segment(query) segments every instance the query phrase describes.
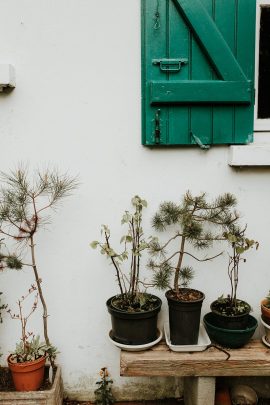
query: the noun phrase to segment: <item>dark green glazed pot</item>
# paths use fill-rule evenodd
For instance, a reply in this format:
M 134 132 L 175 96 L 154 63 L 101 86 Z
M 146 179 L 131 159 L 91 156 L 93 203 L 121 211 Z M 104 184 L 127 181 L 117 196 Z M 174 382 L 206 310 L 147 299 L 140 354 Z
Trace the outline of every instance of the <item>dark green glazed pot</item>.
M 244 329 L 239 329 L 241 330 L 223 328 L 216 326 L 214 314 L 210 312 L 205 315 L 203 319 L 204 325 L 209 336 L 211 340 L 217 343 L 226 348 L 238 348 L 243 346 L 250 340 L 254 333 L 258 325 L 257 321 L 252 315 L 248 315 L 247 327 Z

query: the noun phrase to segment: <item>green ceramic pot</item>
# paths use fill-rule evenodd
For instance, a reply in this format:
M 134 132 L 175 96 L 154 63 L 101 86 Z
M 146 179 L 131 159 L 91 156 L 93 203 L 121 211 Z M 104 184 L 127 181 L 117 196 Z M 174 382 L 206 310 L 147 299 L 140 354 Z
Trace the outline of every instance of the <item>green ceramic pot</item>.
M 235 330 L 237 329 L 227 329 L 221 328 L 216 326 L 215 322 L 215 318 L 212 312 L 210 312 L 205 315 L 203 319 L 206 330 L 211 340 L 227 348 L 238 348 L 243 346 L 250 340 L 254 333 L 258 325 L 257 320 L 253 316 L 249 315 L 248 318 L 247 327 L 244 329 Z

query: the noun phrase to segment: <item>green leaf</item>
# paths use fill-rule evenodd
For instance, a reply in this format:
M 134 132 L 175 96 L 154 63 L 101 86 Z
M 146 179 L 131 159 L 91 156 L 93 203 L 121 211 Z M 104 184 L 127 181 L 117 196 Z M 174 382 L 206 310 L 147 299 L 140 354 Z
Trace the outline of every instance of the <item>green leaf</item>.
M 127 211 L 126 211 L 122 218 L 121 223 L 122 225 L 131 221 L 132 218 L 129 212 Z
M 99 244 L 99 242 L 97 241 L 92 241 L 90 244 L 91 248 L 96 249 Z

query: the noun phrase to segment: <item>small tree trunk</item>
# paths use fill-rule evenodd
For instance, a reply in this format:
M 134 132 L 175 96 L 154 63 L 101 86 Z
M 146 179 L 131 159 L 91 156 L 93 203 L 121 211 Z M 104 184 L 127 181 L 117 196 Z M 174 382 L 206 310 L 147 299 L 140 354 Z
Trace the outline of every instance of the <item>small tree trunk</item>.
M 48 335 L 47 317 L 48 318 L 47 306 L 44 298 L 42 289 L 41 284 L 41 280 L 39 276 L 36 264 L 35 255 L 35 247 L 33 235 L 30 238 L 30 247 L 31 251 L 32 267 L 34 272 L 36 283 L 38 289 L 39 295 L 43 308 L 43 322 L 44 338 L 47 345 L 50 345 L 50 341 Z
M 181 239 L 180 252 L 179 257 L 177 265 L 175 272 L 174 283 L 174 289 L 177 295 L 179 294 L 179 284 L 180 272 L 183 259 L 184 254 L 185 238 L 183 235 Z

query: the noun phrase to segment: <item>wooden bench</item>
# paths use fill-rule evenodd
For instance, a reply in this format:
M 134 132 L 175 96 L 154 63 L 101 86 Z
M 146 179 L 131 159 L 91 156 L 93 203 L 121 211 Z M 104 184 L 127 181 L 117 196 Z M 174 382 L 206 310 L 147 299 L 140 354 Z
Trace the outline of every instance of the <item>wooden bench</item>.
M 185 405 L 214 405 L 215 387 L 215 381 L 216 377 L 231 376 L 270 376 L 270 350 L 259 340 L 251 340 L 247 345 L 239 349 L 226 349 L 231 356 L 228 360 L 226 354 L 216 348 L 212 347 L 202 352 L 172 352 L 163 341 L 148 351 L 132 352 L 121 351 L 120 370 L 120 376 L 163 376 L 184 377 L 184 391 Z

